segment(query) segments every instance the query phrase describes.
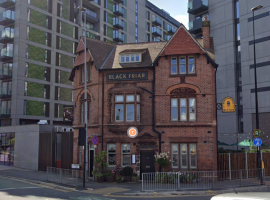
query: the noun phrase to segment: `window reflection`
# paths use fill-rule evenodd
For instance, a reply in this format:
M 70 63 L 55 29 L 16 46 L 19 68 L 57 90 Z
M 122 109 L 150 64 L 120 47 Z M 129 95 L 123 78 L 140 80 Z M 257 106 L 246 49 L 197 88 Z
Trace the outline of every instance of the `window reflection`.
M 15 137 L 15 133 L 6 133 L 4 134 L 0 134 L 0 165 L 8 165 L 13 166 L 14 164 L 14 153 Z

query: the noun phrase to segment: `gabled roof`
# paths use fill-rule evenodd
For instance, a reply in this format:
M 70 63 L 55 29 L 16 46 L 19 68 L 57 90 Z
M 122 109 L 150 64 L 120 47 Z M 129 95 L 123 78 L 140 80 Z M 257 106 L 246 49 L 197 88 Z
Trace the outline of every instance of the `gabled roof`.
M 93 39 L 88 38 L 86 39 L 87 55 L 87 61 L 94 62 L 96 69 L 100 70 L 129 68 L 148 67 L 153 66 L 158 60 L 160 56 L 174 55 L 181 54 L 202 54 L 206 56 L 208 61 L 215 67 L 219 66 L 214 62 L 214 54 L 210 53 L 211 52 L 205 50 L 202 46 L 189 32 L 182 23 L 180 26 L 172 37 L 168 42 L 148 42 L 144 43 L 122 44 L 113 44 Z M 70 79 L 72 82 L 75 75 L 75 69 L 80 65 L 84 64 L 84 43 L 81 37 L 77 50 L 76 49 L 77 55 L 70 77 Z M 134 53 L 142 53 L 142 62 L 138 63 L 119 63 L 119 54 L 131 54 Z

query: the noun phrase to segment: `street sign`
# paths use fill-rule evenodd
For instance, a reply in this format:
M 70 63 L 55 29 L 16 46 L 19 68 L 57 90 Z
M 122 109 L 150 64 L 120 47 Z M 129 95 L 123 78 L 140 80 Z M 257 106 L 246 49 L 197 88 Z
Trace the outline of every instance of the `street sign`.
M 79 169 L 80 167 L 80 165 L 78 164 L 71 164 L 71 168 L 74 169 Z
M 260 130 L 258 129 L 254 129 L 254 137 L 260 137 Z
M 97 145 L 99 142 L 98 136 L 97 138 L 96 136 L 92 138 L 92 143 L 93 145 Z
M 262 142 L 263 141 L 259 138 L 255 138 L 253 141 L 254 145 L 258 147 L 261 146 Z
M 134 138 L 138 136 L 138 131 L 136 127 L 130 127 L 129 129 L 128 127 L 127 134 L 130 138 Z

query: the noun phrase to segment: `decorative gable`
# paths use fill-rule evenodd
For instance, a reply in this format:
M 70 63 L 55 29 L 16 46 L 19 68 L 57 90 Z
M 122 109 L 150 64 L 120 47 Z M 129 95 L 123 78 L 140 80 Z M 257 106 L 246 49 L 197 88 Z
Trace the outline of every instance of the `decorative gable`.
M 77 48 L 76 53 L 78 53 L 82 51 L 84 51 L 84 43 L 82 39 L 81 38 Z
M 203 54 L 205 53 L 202 49 L 194 40 L 194 39 L 183 26 L 180 26 L 180 27 L 173 37 L 171 39 L 164 49 L 160 56 L 172 55 L 191 54 L 195 54 L 200 53 L 198 54 Z

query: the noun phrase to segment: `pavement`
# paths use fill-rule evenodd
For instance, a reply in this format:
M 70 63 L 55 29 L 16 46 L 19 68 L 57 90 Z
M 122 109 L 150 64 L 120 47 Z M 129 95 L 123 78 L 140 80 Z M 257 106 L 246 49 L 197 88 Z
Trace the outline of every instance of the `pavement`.
M 86 188 L 83 188 L 81 182 L 76 188 L 71 186 L 60 184 L 54 183 L 47 181 L 47 175 L 45 171 L 37 171 L 6 166 L 0 165 L 0 177 L 21 180 L 26 182 L 35 184 L 68 192 L 71 191 L 76 191 L 91 194 L 98 195 L 111 196 L 109 197 L 116 196 L 129 197 L 136 196 L 141 197 L 170 196 L 193 195 L 212 195 L 231 192 L 251 192 L 266 191 L 270 192 L 270 177 L 266 177 L 265 185 L 255 185 L 242 187 L 238 187 L 228 188 L 228 183 L 224 182 L 224 185 L 220 185 L 220 188 L 212 190 L 197 190 L 167 191 L 151 191 L 141 192 L 142 188 L 142 182 L 135 183 L 131 182 L 119 183 L 106 183 L 86 182 Z

